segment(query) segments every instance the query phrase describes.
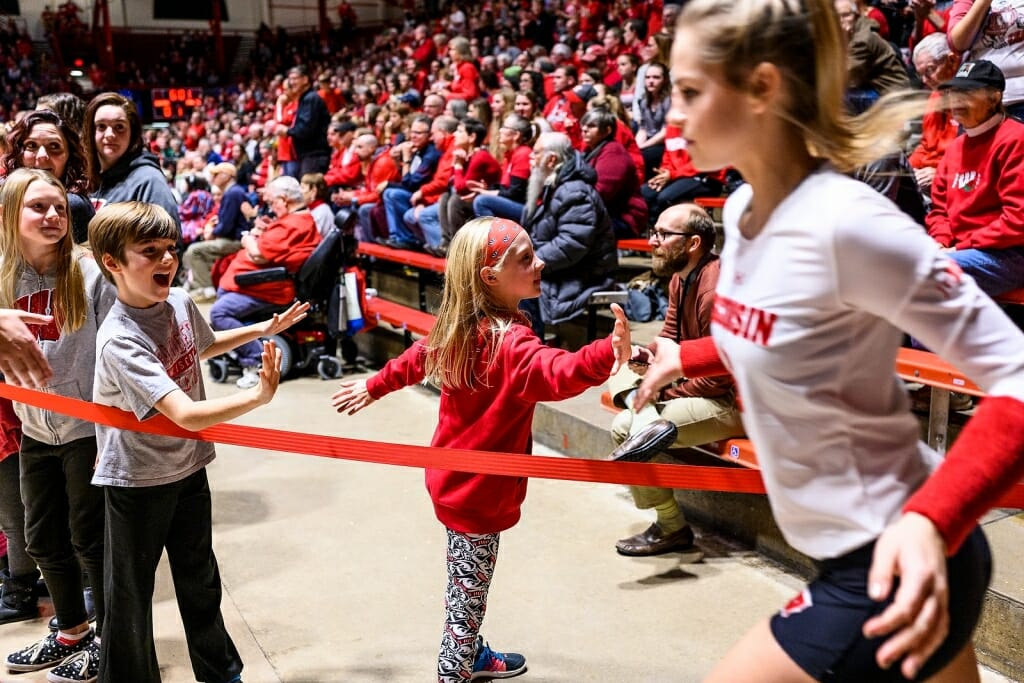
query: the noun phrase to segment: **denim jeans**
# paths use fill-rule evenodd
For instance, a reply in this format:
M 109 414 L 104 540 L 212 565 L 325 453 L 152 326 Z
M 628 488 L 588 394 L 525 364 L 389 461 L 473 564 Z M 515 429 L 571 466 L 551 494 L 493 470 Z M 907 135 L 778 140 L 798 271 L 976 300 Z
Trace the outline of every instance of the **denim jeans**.
M 212 329 L 219 331 L 240 328 L 262 318 L 267 318 L 283 309 L 281 305 L 267 302 L 238 292 L 228 291 L 221 288 L 217 294 L 217 298 L 210 310 L 210 321 Z M 262 344 L 258 341 L 252 341 L 237 347 L 235 351 L 242 367 L 258 367 L 261 363 Z
M 404 219 L 406 212 L 412 208 L 410 200 L 413 193 L 401 188 L 387 188 L 381 197 L 385 207 L 390 239 L 406 242 L 416 242 L 420 241 L 407 226 Z
M 1024 246 L 1015 248 L 982 250 L 978 249 L 966 249 L 949 252 L 949 256 L 957 263 L 964 272 L 972 276 L 982 290 L 990 296 L 994 297 L 1009 291 L 1024 287 Z
M 422 209 L 419 215 L 418 220 L 419 227 L 423 234 L 424 242 L 431 247 L 435 247 L 439 246 L 442 236 L 441 225 L 439 213 L 439 203 L 435 203 Z
M 509 199 L 495 195 L 481 194 L 476 197 L 473 202 L 473 211 L 476 216 L 492 216 L 509 219 L 517 222 L 521 221 L 524 205 Z
M 375 203 L 359 205 L 358 210 L 358 219 L 355 234 L 357 241 L 362 242 L 375 242 L 375 237 L 370 217 L 370 212 L 378 205 Z

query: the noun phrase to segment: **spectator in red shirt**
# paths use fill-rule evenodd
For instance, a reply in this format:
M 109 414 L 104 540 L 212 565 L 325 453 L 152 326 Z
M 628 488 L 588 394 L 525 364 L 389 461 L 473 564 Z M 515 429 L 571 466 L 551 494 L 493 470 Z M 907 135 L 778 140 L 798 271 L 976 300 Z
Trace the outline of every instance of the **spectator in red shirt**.
M 925 86 L 933 90 L 928 102 L 928 110 L 923 117 L 921 140 L 908 159 L 915 173 L 917 183 L 926 200 L 926 205 L 930 205 L 931 186 L 937 169 L 948 145 L 959 133 L 959 125 L 943 102 L 944 98 L 938 88 L 940 84 L 954 77 L 960 63 L 959 56 L 949 48 L 946 35 L 942 33 L 933 33 L 924 37 L 914 49 L 913 58 L 914 67 Z
M 340 89 L 332 85 L 332 78 L 329 72 L 322 72 L 318 78 L 319 88 L 317 92 L 327 107 L 329 114 L 333 115 L 345 106 L 345 99 Z
M 349 205 L 358 211 L 358 221 L 356 229 L 356 240 L 363 242 L 375 242 L 377 237 L 386 238 L 387 234 L 373 235 L 370 212 L 379 202 L 382 190 L 391 182 L 398 182 L 402 175 L 394 159 L 388 152 L 387 146 L 379 147 L 379 139 L 369 132 L 358 136 L 353 146 L 354 152 L 361 162 L 363 184 L 352 190 L 339 190 L 332 199 L 338 205 Z
M 517 114 L 511 114 L 504 119 L 499 130 L 499 139 L 503 153 L 499 160 L 501 167 L 501 176 L 497 187 L 493 188 L 481 183 L 471 182 L 467 186 L 474 192 L 473 211 L 476 216 L 495 216 L 512 220 L 520 220 L 523 211 L 530 174 L 530 158 L 535 130 L 529 119 Z
M 473 61 L 469 40 L 462 36 L 457 36 L 449 42 L 449 53 L 455 73 L 452 81 L 443 93 L 447 100 L 459 99 L 468 103 L 480 97 L 479 72 Z
M 357 185 L 362 179 L 362 174 L 360 160 L 354 152 L 352 145 L 357 127 L 353 122 L 349 121 L 334 122 L 328 127 L 327 140 L 333 150 L 328 170 L 324 179 L 329 188 L 344 187 L 348 188 Z
M 582 140 L 579 121 L 585 111 L 585 105 L 583 101 L 573 90 L 577 83 L 578 75 L 576 68 L 570 65 L 558 67 L 554 72 L 552 80 L 554 88 L 554 94 L 545 107 L 544 116 L 551 126 L 553 131 L 565 133 L 570 139 L 576 149 L 582 148 Z
M 724 171 L 708 174 L 700 174 L 692 164 L 679 128 L 668 124 L 665 136 L 665 150 L 661 164 L 657 171 L 640 190 L 649 206 L 651 220 L 655 220 L 669 206 L 689 201 L 696 197 L 721 195 L 723 186 Z

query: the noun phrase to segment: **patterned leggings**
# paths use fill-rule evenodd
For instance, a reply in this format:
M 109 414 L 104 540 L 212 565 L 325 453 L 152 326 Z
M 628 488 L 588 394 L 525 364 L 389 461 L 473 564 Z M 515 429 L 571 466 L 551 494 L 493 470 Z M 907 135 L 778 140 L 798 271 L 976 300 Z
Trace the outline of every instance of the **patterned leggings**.
M 475 644 L 486 609 L 487 597 L 494 570 L 499 544 L 499 534 L 468 534 L 446 529 L 448 538 L 447 553 L 448 584 L 445 597 L 446 619 L 438 660 L 438 683 L 459 683 L 470 680 L 475 654 Z

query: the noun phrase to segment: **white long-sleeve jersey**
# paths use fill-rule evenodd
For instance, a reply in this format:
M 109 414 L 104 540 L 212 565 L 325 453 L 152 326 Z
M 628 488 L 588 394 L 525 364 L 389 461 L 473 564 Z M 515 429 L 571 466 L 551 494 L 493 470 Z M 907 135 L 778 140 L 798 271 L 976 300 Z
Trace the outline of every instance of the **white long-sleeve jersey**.
M 997 306 L 935 244 L 920 227 L 867 185 L 825 168 L 808 176 L 776 209 L 759 235 L 748 241 L 737 226 L 753 195 L 749 185 L 732 194 L 724 209 L 725 238 L 712 333 L 723 360 L 735 378 L 744 407 L 744 425 L 756 449 L 772 508 L 779 526 L 792 546 L 817 559 L 836 557 L 875 539 L 900 514 L 902 505 L 938 463 L 940 457 L 919 440 L 919 426 L 909 409 L 907 394 L 893 369 L 904 330 L 960 369 L 990 394 L 1024 399 L 1024 336 Z

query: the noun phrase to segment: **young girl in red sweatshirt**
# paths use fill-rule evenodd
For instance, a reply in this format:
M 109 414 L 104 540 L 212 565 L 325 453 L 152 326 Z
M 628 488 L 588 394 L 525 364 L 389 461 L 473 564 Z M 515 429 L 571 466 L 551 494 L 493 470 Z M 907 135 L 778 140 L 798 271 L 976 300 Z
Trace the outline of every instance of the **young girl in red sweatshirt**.
M 450 245 L 442 301 L 435 326 L 427 338 L 417 342 L 370 379 L 343 383 L 331 402 L 338 412 L 353 414 L 393 391 L 428 379 L 442 387 L 438 421 L 431 445 L 437 447 L 529 454 L 532 450 L 531 427 L 536 403 L 566 399 L 607 380 L 630 355 L 628 323 L 621 308 L 612 306 L 617 318 L 613 333 L 574 352 L 544 346 L 518 308 L 520 300 L 539 296 L 543 263 L 536 256 L 529 236 L 518 223 L 490 216 L 470 221 L 457 232 Z M 438 662 L 438 683 L 455 683 L 479 677 L 506 678 L 525 672 L 525 659 L 519 654 L 494 652 L 478 637 L 497 554 L 500 533 L 516 524 L 526 492 L 527 478 L 427 469 L 425 481 L 437 516 L 447 529 L 447 563 L 446 620 Z

